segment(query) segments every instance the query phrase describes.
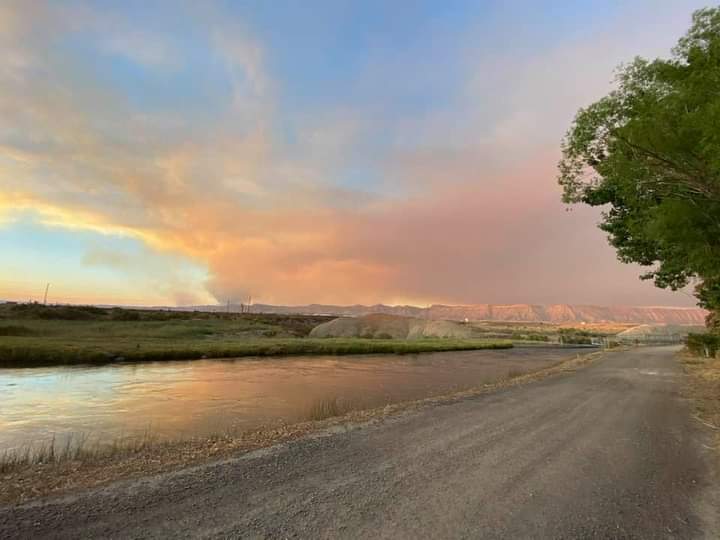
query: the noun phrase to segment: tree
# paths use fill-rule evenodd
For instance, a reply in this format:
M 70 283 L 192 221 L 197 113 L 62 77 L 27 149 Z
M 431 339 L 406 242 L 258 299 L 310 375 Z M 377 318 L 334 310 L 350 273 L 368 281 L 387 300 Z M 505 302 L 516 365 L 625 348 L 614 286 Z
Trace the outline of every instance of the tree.
M 673 50 L 671 58 L 651 61 L 640 58 L 618 68 L 616 89 L 595 103 L 579 111 L 562 144 L 563 156 L 559 164 L 559 182 L 563 189 L 563 200 L 568 203 L 581 203 L 604 208 L 600 228 L 608 233 L 610 243 L 616 248 L 620 261 L 638 263 L 651 269 L 640 278 L 653 280 L 658 287 L 676 290 L 693 282 L 699 304 L 711 311 L 708 324 L 715 324 L 720 308 L 720 8 L 705 8 L 694 13 L 691 27 Z

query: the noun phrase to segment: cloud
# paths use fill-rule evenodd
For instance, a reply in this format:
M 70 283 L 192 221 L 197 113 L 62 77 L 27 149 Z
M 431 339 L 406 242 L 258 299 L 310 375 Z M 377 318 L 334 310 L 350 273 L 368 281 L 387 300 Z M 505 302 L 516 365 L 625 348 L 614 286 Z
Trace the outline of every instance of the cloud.
M 143 32 L 134 30 L 114 35 L 107 38 L 102 46 L 107 52 L 125 57 L 137 63 L 155 68 L 173 68 L 178 66 L 180 62 L 178 51 L 173 50 L 172 46 L 165 41 Z
M 267 51 L 244 23 L 229 19 L 220 8 L 189 8 L 202 58 L 219 60 L 223 72 L 215 102 L 193 102 L 191 109 L 138 106 L 118 87 L 103 79 L 67 45 L 79 33 L 91 33 L 90 44 L 157 69 L 185 69 L 166 27 L 137 30 L 80 2 L 74 18 L 52 4 L 16 2 L 0 13 L 0 41 L 6 61 L 0 69 L 0 216 L 22 209 L 35 211 L 43 223 L 68 229 L 83 228 L 140 239 L 151 252 L 189 258 L 208 268 L 207 290 L 220 302 L 252 295 L 258 301 L 283 303 L 412 301 L 469 302 L 687 303 L 637 280 L 637 268 L 619 265 L 594 224 L 599 215 L 586 209 L 564 212 L 554 181 L 558 140 L 576 108 L 606 91 L 610 67 L 634 50 L 639 38 L 624 26 L 556 49 L 491 58 L 480 53 L 466 61 L 464 87 L 445 105 L 425 114 L 385 118 L 380 110 L 350 102 L 292 112 L 291 116 L 279 105 L 280 93 L 267 65 Z M 161 257 L 157 266 L 143 268 L 137 257 L 96 248 L 85 254 L 84 263 L 129 273 L 146 271 L 151 287 L 164 287 L 182 303 L 205 297 L 202 288 L 186 290 L 187 279 L 173 274 L 173 256 Z M 359 88 L 381 88 L 391 70 L 370 70 Z M 673 39 L 662 37 L 653 46 L 668 46 Z M 113 28 L 110 36 L 97 36 L 100 28 Z

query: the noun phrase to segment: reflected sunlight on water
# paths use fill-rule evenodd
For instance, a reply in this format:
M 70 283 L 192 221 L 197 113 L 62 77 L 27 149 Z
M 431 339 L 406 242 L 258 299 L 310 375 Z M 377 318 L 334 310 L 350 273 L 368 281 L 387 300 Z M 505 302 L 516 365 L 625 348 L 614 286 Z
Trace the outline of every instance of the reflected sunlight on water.
M 141 435 L 151 432 L 155 437 L 173 439 L 219 432 L 229 429 L 250 429 L 278 422 L 291 422 L 305 419 L 312 403 L 319 399 L 337 397 L 367 407 L 443 394 L 496 381 L 514 373 L 540 369 L 576 353 L 572 349 L 516 349 L 496 351 L 473 351 L 397 356 L 370 355 L 366 356 L 264 358 L 246 358 L 234 360 L 205 360 L 109 365 L 97 367 L 65 367 L 0 370 L 0 450 L 18 447 L 29 443 L 81 433 L 110 438 Z

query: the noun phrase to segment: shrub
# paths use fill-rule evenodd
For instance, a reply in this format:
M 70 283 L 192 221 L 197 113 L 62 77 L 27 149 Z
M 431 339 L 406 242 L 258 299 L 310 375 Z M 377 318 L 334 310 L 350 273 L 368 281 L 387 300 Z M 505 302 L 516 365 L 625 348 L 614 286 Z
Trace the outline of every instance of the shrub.
M 719 350 L 720 352 L 720 334 L 709 333 L 707 334 L 689 334 L 687 340 L 687 347 L 692 353 L 708 357 L 714 357 Z
M 6 325 L 4 326 L 0 326 L 0 336 L 20 336 L 18 337 L 27 336 L 32 336 L 37 333 L 31 329 L 24 326 L 18 325 Z
M 111 311 L 111 319 L 118 321 L 141 321 L 141 314 L 137 311 L 116 308 Z
M 574 328 L 561 328 L 559 332 L 561 342 L 567 344 L 592 344 L 592 333 L 587 331 Z
M 106 309 L 89 306 L 50 306 L 34 303 L 29 304 L 17 304 L 11 307 L 12 313 L 20 318 L 31 319 L 58 320 L 90 320 L 99 318 L 107 313 Z

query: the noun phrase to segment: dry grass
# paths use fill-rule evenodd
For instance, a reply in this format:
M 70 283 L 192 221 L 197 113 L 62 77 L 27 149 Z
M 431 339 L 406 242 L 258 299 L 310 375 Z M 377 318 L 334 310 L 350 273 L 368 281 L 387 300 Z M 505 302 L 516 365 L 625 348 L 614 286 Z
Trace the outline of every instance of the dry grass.
M 686 393 L 694 402 L 696 415 L 696 419 L 707 428 L 715 432 L 714 446 L 720 453 L 720 358 L 704 358 L 685 353 L 681 357 L 684 369 L 689 376 L 689 381 L 686 387 Z
M 110 440 L 97 439 L 91 442 L 88 434 L 81 433 L 71 434 L 60 443 L 54 435 L 50 440 L 25 444 L 20 449 L 6 450 L 0 455 L 0 474 L 40 465 L 54 465 L 70 462 L 89 462 L 123 457 L 141 452 L 148 449 L 171 443 L 161 443 L 148 429 L 143 435 L 131 437 L 123 436 Z
M 317 400 L 310 404 L 306 416 L 307 420 L 318 421 L 330 418 L 342 416 L 354 410 L 358 410 L 361 408 L 358 404 L 336 397 L 326 397 Z

